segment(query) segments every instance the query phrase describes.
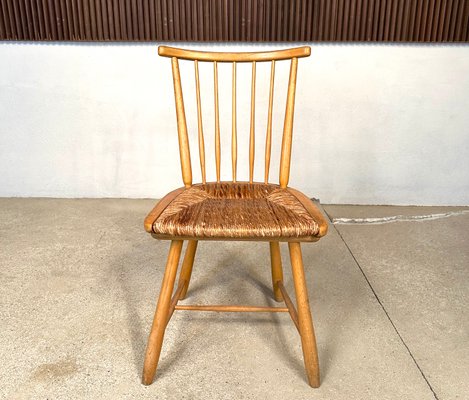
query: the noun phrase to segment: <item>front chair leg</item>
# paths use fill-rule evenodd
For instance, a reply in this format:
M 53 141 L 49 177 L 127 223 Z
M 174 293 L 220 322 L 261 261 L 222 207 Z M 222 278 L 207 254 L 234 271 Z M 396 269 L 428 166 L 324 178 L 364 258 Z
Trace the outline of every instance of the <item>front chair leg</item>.
M 320 386 L 320 379 L 318 359 L 316 341 L 309 303 L 303 264 L 300 243 L 294 242 L 289 242 L 289 249 L 295 290 L 297 302 L 299 329 L 301 337 L 305 368 L 310 386 L 317 388 Z
M 149 336 L 143 370 L 142 383 L 148 386 L 153 381 L 160 355 L 167 321 L 171 298 L 183 243 L 183 240 L 173 240 L 170 247 L 161 289 L 151 330 Z
M 198 240 L 189 240 L 188 243 L 181 270 L 179 280 L 179 284 L 180 286 L 184 280 L 186 283 L 179 297 L 181 300 L 185 298 L 187 293 L 192 272 L 195 255 L 198 243 Z
M 278 302 L 282 301 L 283 297 L 280 289 L 278 285 L 278 281 L 283 282 L 283 274 L 281 256 L 279 242 L 270 242 L 270 250 L 271 264 L 272 280 L 274 299 Z

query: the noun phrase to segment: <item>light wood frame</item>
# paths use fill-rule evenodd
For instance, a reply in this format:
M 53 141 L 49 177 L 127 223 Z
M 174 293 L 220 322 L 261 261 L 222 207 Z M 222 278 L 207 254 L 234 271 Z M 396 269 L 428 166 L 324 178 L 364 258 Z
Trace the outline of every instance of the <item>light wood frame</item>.
M 193 186 L 191 160 L 179 64 L 179 59 L 193 61 L 194 65 L 197 109 L 199 158 L 202 178 L 202 183 L 206 183 L 205 142 L 204 140 L 200 91 L 199 62 L 212 62 L 214 73 L 215 147 L 216 179 L 220 183 L 220 169 L 221 161 L 218 82 L 218 63 L 232 63 L 232 130 L 231 135 L 232 181 L 237 183 L 237 132 L 236 109 L 236 65 L 240 62 L 248 62 L 252 63 L 250 125 L 249 140 L 249 182 L 254 183 L 255 135 L 255 124 L 256 62 L 271 62 L 271 69 L 268 116 L 265 149 L 265 161 L 264 182 L 268 184 L 271 154 L 272 118 L 276 61 L 291 60 L 282 142 L 279 178 L 280 187 L 290 191 L 317 220 L 323 221 L 322 215 L 308 204 L 309 200 L 302 193 L 288 187 L 290 171 L 294 108 L 298 58 L 310 56 L 310 48 L 306 46 L 292 49 L 267 52 L 235 53 L 218 53 L 186 50 L 160 46 L 158 50 L 159 55 L 171 58 L 173 77 L 182 178 L 186 188 Z M 296 299 L 296 307 L 285 289 L 279 241 L 270 239 L 270 250 L 273 296 L 276 301 L 285 303 L 285 307 L 266 307 L 242 305 L 179 305 L 178 301 L 185 298 L 188 290 L 198 243 L 198 238 L 167 237 L 171 242 L 168 258 L 154 318 L 148 341 L 142 379 L 143 384 L 148 385 L 152 383 L 156 372 L 166 327 L 175 310 L 227 312 L 284 312 L 289 314 L 301 337 L 306 372 L 309 384 L 313 387 L 319 387 L 320 383 L 317 349 L 308 296 L 300 243 L 294 240 L 288 242 Z M 185 189 L 176 189 L 152 210 L 145 220 L 145 230 L 152 232 L 153 223 L 173 199 Z M 188 241 L 176 290 L 174 288 L 177 271 L 184 240 Z M 326 233 L 327 223 L 318 236 L 309 241 L 314 241 Z

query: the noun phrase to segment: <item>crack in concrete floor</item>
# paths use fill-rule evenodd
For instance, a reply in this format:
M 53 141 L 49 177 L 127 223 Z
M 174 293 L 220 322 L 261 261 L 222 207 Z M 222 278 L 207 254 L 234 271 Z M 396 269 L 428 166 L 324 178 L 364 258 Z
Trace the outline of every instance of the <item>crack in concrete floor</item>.
M 355 218 L 348 218 L 344 217 L 336 218 L 331 218 L 332 224 L 337 225 L 374 225 L 398 222 L 420 222 L 434 220 L 451 217 L 457 216 L 469 213 L 469 210 L 462 210 L 458 211 L 454 211 L 443 213 L 439 213 L 424 215 L 416 215 L 410 216 L 400 215 L 384 217 Z

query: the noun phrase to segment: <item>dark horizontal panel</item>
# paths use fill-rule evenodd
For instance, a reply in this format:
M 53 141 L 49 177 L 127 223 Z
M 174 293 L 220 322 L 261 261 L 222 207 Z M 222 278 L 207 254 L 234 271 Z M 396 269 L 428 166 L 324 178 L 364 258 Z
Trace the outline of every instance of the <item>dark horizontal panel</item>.
M 419 42 L 469 42 L 469 0 L 0 0 L 0 40 L 83 41 L 232 41 L 245 42 L 308 41 Z

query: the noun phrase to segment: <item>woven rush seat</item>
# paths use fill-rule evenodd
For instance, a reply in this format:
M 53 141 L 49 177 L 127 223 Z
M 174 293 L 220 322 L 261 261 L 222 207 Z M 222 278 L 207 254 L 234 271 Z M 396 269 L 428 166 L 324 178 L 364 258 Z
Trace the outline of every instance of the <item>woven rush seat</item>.
M 291 239 L 307 241 L 315 241 L 325 234 L 327 229 L 327 223 L 314 203 L 300 192 L 290 188 L 281 189 L 277 184 L 222 182 L 216 183 L 197 184 L 169 194 L 160 201 L 166 206 L 152 223 L 152 233 L 156 236 L 171 236 L 204 239 L 263 239 L 270 240 L 274 239 L 287 241 Z

